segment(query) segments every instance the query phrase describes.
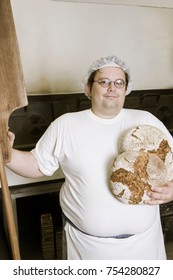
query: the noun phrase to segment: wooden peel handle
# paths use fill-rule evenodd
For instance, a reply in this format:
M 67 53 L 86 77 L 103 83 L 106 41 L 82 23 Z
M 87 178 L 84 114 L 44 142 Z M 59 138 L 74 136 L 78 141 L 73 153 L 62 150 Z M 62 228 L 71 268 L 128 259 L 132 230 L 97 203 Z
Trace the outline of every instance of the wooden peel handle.
M 15 259 L 20 259 L 18 240 L 16 231 L 15 222 L 11 200 L 10 191 L 8 187 L 6 175 L 4 166 L 4 162 L 10 161 L 10 150 L 8 146 L 7 138 L 7 134 L 9 117 L 13 111 L 19 108 L 26 106 L 28 102 L 27 101 L 26 91 L 19 50 L 12 11 L 10 0 L 0 0 L 0 178 L 1 182 L 3 199 L 9 235 L 13 257 Z
M 11 159 L 11 147 L 9 145 L 9 141 L 7 141 L 8 125 L 8 121 L 9 117 L 7 112 L 6 111 L 4 115 L 6 116 L 4 120 L 1 115 L 1 111 L 0 113 L 0 132 L 1 130 L 0 139 L 0 143 L 1 151 L 3 159 L 2 163 L 3 162 L 5 163 L 10 161 Z
M 15 224 L 14 220 L 15 221 L 13 212 L 11 199 L 10 192 L 8 186 L 7 179 L 4 166 L 2 152 L 0 148 L 0 176 L 2 192 L 3 199 L 5 210 L 5 214 L 6 216 L 8 229 L 10 242 L 11 246 L 12 254 L 14 260 L 20 260 L 20 251 L 19 249 L 18 238 Z
M 0 0 L 0 133 L 0 143 L 2 151 L 4 163 L 10 160 L 9 156 L 8 147 L 6 141 L 6 135 L 8 128 L 8 123 L 10 115 L 17 109 L 26 106 L 28 103 L 23 72 L 22 67 L 18 43 L 16 33 L 12 10 L 10 0 Z

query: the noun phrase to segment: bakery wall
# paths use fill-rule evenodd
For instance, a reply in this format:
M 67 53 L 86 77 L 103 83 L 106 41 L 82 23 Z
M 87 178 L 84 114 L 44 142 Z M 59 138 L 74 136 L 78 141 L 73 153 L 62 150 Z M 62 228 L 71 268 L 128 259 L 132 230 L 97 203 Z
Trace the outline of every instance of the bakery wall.
M 89 65 L 96 59 L 102 56 L 113 54 L 121 57 L 130 65 L 133 81 L 133 87 L 135 90 L 148 89 L 162 89 L 173 88 L 173 38 L 172 34 L 173 20 L 173 9 L 169 8 L 147 7 L 105 4 L 79 3 L 48 0 L 11 0 L 20 50 L 25 79 L 27 91 L 46 92 L 81 92 L 81 81 Z

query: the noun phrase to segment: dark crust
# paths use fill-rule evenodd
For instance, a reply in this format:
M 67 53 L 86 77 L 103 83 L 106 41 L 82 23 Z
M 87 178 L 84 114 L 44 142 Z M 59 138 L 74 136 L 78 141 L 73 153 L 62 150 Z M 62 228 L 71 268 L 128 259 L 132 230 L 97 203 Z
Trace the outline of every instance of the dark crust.
M 160 144 L 158 149 L 156 150 L 149 150 L 148 152 L 156 155 L 163 161 L 165 162 L 166 157 L 169 152 L 171 152 L 171 149 L 169 145 L 167 140 L 162 140 Z
M 144 196 L 144 191 L 149 191 L 151 186 L 147 183 L 148 175 L 146 171 L 147 167 L 146 169 L 149 159 L 149 155 L 146 153 L 140 153 L 140 154 L 136 159 L 134 165 L 134 173 L 133 173 L 122 168 L 119 169 L 113 172 L 111 176 L 111 181 L 115 183 L 121 183 L 124 185 L 128 186 L 129 190 L 131 191 L 131 195 L 129 200 L 129 204 L 139 204 L 142 200 L 143 194 Z M 124 189 L 117 197 L 121 198 L 124 193 Z

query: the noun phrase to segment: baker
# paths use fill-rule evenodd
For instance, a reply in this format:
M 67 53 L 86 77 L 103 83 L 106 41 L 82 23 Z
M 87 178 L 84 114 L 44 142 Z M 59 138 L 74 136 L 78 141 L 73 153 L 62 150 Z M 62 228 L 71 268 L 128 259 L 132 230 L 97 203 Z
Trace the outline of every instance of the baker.
M 60 191 L 60 202 L 65 222 L 65 231 L 67 247 L 67 258 L 75 260 L 126 259 L 152 259 L 157 260 L 166 258 L 164 243 L 158 205 L 173 200 L 173 182 L 167 182 L 162 186 L 154 186 L 148 194 L 149 198 L 144 205 L 134 205 L 122 203 L 111 193 L 110 186 L 111 167 L 115 158 L 118 154 L 118 142 L 123 132 L 139 125 L 151 125 L 162 130 L 167 137 L 171 148 L 173 147 L 172 137 L 164 125 L 154 116 L 148 112 L 144 111 L 123 108 L 125 96 L 131 92 L 132 86 L 130 72 L 125 62 L 115 56 L 109 56 L 95 61 L 89 68 L 83 82 L 85 93 L 91 101 L 91 109 L 65 114 L 56 119 L 49 127 L 32 151 L 26 152 L 12 149 L 12 161 L 6 165 L 16 173 L 26 177 L 39 177 L 45 175 L 50 176 L 61 166 L 65 176 L 65 181 Z M 12 146 L 14 139 L 14 134 L 9 131 L 8 135 Z

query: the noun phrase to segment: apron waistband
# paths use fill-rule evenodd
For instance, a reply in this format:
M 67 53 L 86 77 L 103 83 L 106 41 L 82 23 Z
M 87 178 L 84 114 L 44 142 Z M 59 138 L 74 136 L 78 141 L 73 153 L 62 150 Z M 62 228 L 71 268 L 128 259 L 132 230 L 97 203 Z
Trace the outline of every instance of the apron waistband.
M 67 222 L 74 228 L 86 235 L 87 235 L 100 238 L 110 238 L 121 239 L 128 238 L 134 235 L 135 234 L 123 234 L 112 236 L 99 236 L 90 234 L 83 231 L 77 227 L 65 216 L 63 212 L 62 211 L 62 216 L 65 221 Z

